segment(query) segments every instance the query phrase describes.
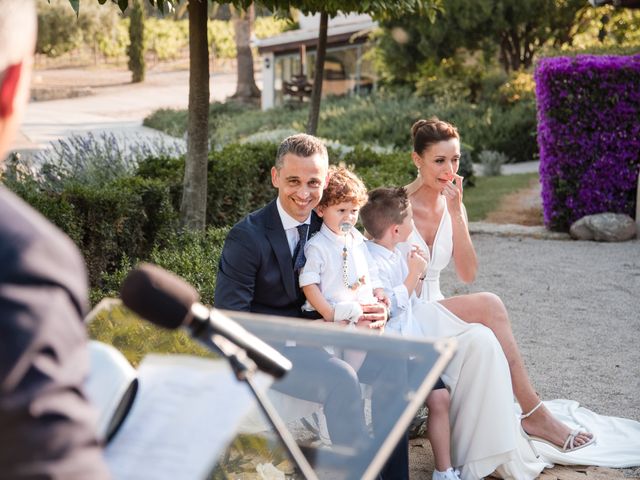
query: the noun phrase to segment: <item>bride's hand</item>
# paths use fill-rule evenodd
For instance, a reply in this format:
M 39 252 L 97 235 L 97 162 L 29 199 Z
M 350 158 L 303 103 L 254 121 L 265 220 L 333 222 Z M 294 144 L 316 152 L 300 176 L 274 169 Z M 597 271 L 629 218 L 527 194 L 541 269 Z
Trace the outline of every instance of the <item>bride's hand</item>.
M 446 198 L 448 210 L 452 214 L 462 214 L 463 182 L 463 177 L 454 173 L 455 184 L 451 181 L 446 184 L 441 194 Z

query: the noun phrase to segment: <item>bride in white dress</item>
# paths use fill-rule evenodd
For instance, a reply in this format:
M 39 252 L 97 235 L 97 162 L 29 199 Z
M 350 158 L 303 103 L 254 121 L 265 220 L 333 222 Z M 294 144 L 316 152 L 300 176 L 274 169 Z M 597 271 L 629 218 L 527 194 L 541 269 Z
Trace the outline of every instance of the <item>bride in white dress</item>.
M 477 259 L 468 230 L 466 212 L 462 203 L 462 178 L 457 175 L 460 147 L 457 130 L 451 125 L 436 119 L 418 121 L 412 128 L 414 143 L 413 160 L 419 172 L 418 178 L 406 188 L 412 205 L 415 227 L 407 245 L 418 244 L 429 256 L 419 303 L 413 309 L 416 334 L 427 336 L 456 336 L 459 343 L 458 353 L 444 373 L 443 380 L 451 390 L 452 458 L 454 465 L 460 467 L 463 480 L 482 478 L 495 470 L 502 478 L 533 479 L 546 467 L 553 463 L 612 466 L 638 465 L 640 454 L 633 450 L 640 445 L 638 423 L 620 425 L 617 421 L 632 422 L 608 417 L 597 417 L 613 421 L 598 439 L 598 443 L 608 443 L 611 433 L 620 427 L 633 435 L 631 445 L 619 446 L 616 460 L 611 460 L 612 450 L 596 445 L 594 435 L 581 425 L 592 425 L 593 413 L 579 407 L 576 402 L 541 402 L 530 382 L 510 326 L 506 309 L 498 297 L 488 293 L 469 294 L 445 299 L 440 290 L 439 275 L 453 257 L 458 277 L 464 282 L 473 282 L 477 269 Z M 513 401 L 514 394 L 525 415 L 517 416 L 520 411 Z M 535 440 L 535 448 L 528 440 Z

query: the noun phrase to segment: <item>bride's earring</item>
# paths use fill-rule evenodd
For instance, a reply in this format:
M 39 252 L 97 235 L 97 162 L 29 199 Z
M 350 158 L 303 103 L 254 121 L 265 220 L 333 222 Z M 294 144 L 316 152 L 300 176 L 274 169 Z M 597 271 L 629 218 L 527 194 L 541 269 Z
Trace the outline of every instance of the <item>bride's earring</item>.
M 414 161 L 414 165 L 416 166 L 417 172 L 416 177 L 418 180 L 421 176 L 421 167 L 419 163 L 417 162 L 415 157 L 413 159 Z

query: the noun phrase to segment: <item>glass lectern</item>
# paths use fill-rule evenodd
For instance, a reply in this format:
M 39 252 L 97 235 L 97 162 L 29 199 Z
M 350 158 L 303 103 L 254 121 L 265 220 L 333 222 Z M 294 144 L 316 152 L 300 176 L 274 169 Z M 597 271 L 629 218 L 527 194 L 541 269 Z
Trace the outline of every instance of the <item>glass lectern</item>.
M 281 379 L 274 380 L 266 374 L 256 373 L 254 387 L 258 389 L 256 399 L 248 385 L 237 380 L 225 359 L 198 359 L 176 355 L 147 357 L 137 370 L 137 388 L 109 389 L 128 392 L 128 398 L 108 399 L 104 389 L 96 386 L 108 383 L 105 379 L 124 377 L 106 373 L 116 365 L 102 355 L 93 359 L 89 395 L 101 409 L 101 417 L 111 417 L 106 454 L 115 478 L 161 478 L 253 479 L 288 479 L 309 478 L 347 480 L 374 479 L 381 469 L 455 351 L 455 339 L 426 340 L 405 338 L 358 329 L 351 329 L 322 322 L 222 311 L 214 311 L 229 317 L 292 360 L 293 369 Z M 114 322 L 114 309 L 118 310 L 118 322 L 143 322 L 122 307 L 111 304 L 95 316 L 95 322 Z M 336 368 L 319 369 L 317 359 L 328 356 Z M 287 427 L 284 437 L 277 425 Z

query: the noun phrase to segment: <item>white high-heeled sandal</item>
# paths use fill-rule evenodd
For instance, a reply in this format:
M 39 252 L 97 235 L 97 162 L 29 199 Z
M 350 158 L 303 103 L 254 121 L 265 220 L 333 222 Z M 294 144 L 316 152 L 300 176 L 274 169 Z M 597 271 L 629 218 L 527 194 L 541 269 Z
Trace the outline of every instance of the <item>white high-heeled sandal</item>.
M 522 420 L 532 415 L 537 409 L 544 404 L 541 400 L 532 410 L 525 414 L 520 415 L 520 430 L 523 435 L 529 442 L 536 456 L 539 456 L 531 441 L 535 441 L 547 444 L 562 453 L 567 453 L 576 451 L 590 445 L 595 442 L 595 435 L 585 429 L 577 428 L 571 431 L 568 435 L 564 443 L 561 447 L 543 438 L 528 434 L 524 429 L 522 425 Z M 576 446 L 574 442 L 577 436 L 582 432 L 591 434 L 591 439 L 583 444 Z

